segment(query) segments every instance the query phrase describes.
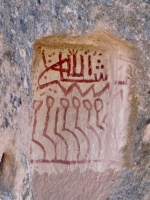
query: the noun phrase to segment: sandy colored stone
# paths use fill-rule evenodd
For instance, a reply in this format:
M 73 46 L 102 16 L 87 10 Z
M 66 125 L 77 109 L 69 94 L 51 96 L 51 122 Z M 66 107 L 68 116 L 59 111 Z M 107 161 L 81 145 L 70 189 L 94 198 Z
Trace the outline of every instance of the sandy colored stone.
M 34 1 L 26 0 L 2 0 L 0 3 L 0 160 L 0 198 L 3 199 L 66 199 L 108 199 L 112 200 L 121 199 L 126 199 L 135 200 L 150 199 L 150 161 L 149 157 L 150 153 L 150 147 L 148 141 L 149 135 L 146 128 L 150 122 L 150 55 L 149 12 L 150 7 L 149 0 L 121 0 L 90 0 L 86 1 L 66 0 L 38 0 Z M 119 156 L 112 159 L 121 160 L 119 166 L 124 165 L 117 171 L 111 165 L 111 169 L 104 172 L 99 172 L 99 168 L 96 163 L 95 169 L 91 164 L 91 170 L 89 170 L 89 164 L 82 164 L 73 165 L 73 169 L 66 169 L 66 165 L 53 164 L 53 172 L 48 163 L 46 170 L 43 164 L 39 163 L 31 163 L 31 159 L 37 159 L 36 151 L 40 153 L 39 158 L 43 156 L 41 150 L 32 143 L 33 124 L 34 116 L 33 103 L 34 97 L 33 93 L 32 80 L 35 80 L 33 67 L 38 65 L 32 63 L 35 48 L 34 43 L 38 44 L 40 41 L 44 47 L 48 44 L 60 44 L 56 47 L 47 48 L 47 52 L 56 49 L 63 50 L 68 53 L 66 49 L 83 45 L 85 49 L 94 46 L 93 50 L 103 44 L 104 48 L 99 48 L 99 50 L 105 49 L 105 42 L 109 48 L 110 54 L 115 53 L 115 57 L 118 63 L 132 61 L 130 76 L 131 89 L 129 99 L 131 109 L 128 117 L 128 128 L 127 132 L 123 131 L 121 135 L 126 137 L 122 139 L 120 137 L 114 153 L 119 152 Z M 80 128 L 89 130 L 87 124 L 87 114 L 84 107 L 81 109 L 83 99 L 76 95 L 81 104 L 79 112 L 83 119 L 79 121 Z M 96 30 L 98 31 L 102 29 L 107 31 L 108 38 L 98 35 L 94 36 L 95 42 L 90 35 Z M 53 150 L 50 141 L 48 144 L 40 138 L 42 132 L 38 128 L 38 135 L 37 140 L 46 146 L 46 149 Z M 69 160 L 77 156 L 77 144 L 75 143 L 69 152 Z M 121 98 L 117 95 L 116 100 L 118 104 L 118 108 L 113 109 L 118 111 L 117 115 L 115 114 L 116 123 L 114 127 L 118 129 L 117 123 Z M 97 147 L 93 145 L 88 156 L 91 160 L 98 155 L 94 153 Z M 116 49 L 123 52 L 127 57 L 129 54 L 129 61 L 123 56 L 116 58 Z M 64 111 L 60 103 L 60 98 L 54 94 L 57 99 L 57 104 L 64 115 Z M 75 131 L 72 116 L 70 118 L 72 125 L 67 125 L 67 128 Z M 65 154 L 63 142 L 59 152 L 59 157 Z M 95 109 L 92 113 L 92 120 L 91 127 L 95 122 Z M 46 107 L 45 108 L 44 115 L 41 121 L 41 129 L 43 132 L 43 120 L 45 119 Z M 119 90 L 121 85 L 111 86 L 111 92 L 113 93 L 116 86 Z M 113 104 L 116 105 L 111 95 L 106 95 Z M 47 153 L 48 160 L 52 158 L 53 151 Z M 105 150 L 102 154 L 112 158 L 112 151 L 108 156 Z M 84 154 L 86 145 L 82 143 L 81 146 Z M 114 140 L 110 134 L 108 144 Z M 68 99 L 73 111 L 72 99 Z M 92 136 L 92 144 L 98 144 Z M 71 138 L 67 138 L 69 145 L 72 141 Z M 129 43 L 133 45 L 134 49 L 133 53 L 129 52 L 133 47 Z M 32 145 L 34 150 L 32 155 L 30 152 Z M 113 67 L 109 73 L 116 72 Z M 58 127 L 60 132 L 61 128 L 62 120 Z M 118 121 L 122 128 L 123 122 Z M 60 47 L 65 43 L 65 48 Z M 43 95 L 43 101 L 47 97 Z M 121 119 L 126 123 L 127 119 Z M 119 75 L 118 71 L 114 76 Z M 101 36 L 101 41 L 97 41 Z M 101 83 L 99 87 L 104 87 Z M 94 101 L 89 101 L 93 105 Z M 101 112 L 102 116 L 106 112 Z M 48 40 L 44 38 L 48 36 Z M 66 52 L 62 55 L 66 56 Z
M 130 86 L 130 69 L 133 65 L 130 57 L 132 52 L 127 44 L 112 38 L 106 33 L 101 31 L 85 37 L 85 38 L 74 37 L 70 38 L 64 37 L 52 37 L 37 41 L 34 47 L 33 74 L 33 101 L 34 113 L 31 152 L 31 162 L 35 169 L 42 173 L 46 172 L 51 173 L 55 173 L 62 172 L 67 169 L 72 171 L 77 168 L 84 172 L 87 168 L 103 172 L 112 169 L 118 170 L 122 168 L 123 163 L 122 158 L 122 150 L 126 144 L 128 120 L 130 111 L 130 102 L 129 98 Z

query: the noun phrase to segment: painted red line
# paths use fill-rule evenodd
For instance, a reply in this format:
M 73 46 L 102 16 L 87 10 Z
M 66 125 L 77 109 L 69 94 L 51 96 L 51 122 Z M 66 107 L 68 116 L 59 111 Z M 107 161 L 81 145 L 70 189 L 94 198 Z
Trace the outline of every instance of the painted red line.
M 101 148 L 101 140 L 98 134 L 94 128 L 92 126 L 88 125 L 88 129 L 91 129 L 93 133 L 94 133 L 97 138 L 99 145 L 98 157 L 99 159 Z
M 40 80 L 44 75 L 44 74 L 50 70 L 53 70 L 61 72 L 60 73 L 61 78 L 63 76 L 63 72 L 68 72 L 68 70 L 66 69 L 62 69 L 62 64 L 68 61 L 71 61 L 69 60 L 71 59 L 68 60 L 68 58 L 66 58 L 62 60 L 61 61 L 62 54 L 59 54 L 59 61 L 58 62 L 54 64 L 49 67 L 46 66 L 45 63 L 46 65 L 46 60 L 43 60 L 44 64 L 46 69 L 40 74 L 38 79 L 38 83 L 40 86 L 39 82 Z M 60 69 L 56 68 L 59 66 L 60 66 Z
M 103 89 L 98 92 L 95 92 L 94 85 L 93 83 L 85 92 L 82 92 L 81 88 L 80 87 L 77 83 L 74 83 L 67 88 L 69 89 L 67 89 L 60 84 L 60 81 L 55 80 L 55 81 L 50 82 L 52 83 L 47 83 L 42 85 L 38 85 L 40 86 L 36 89 L 42 89 L 48 86 L 53 84 L 57 84 L 60 87 L 66 97 L 69 93 L 71 93 L 74 88 L 77 88 L 81 96 L 84 97 L 91 91 L 93 92 L 93 97 L 101 96 L 107 89 L 110 89 L 110 85 L 109 81 L 108 84 L 107 82 Z
M 34 139 L 34 136 L 36 133 L 37 117 L 37 113 L 40 109 L 43 103 L 43 101 L 34 100 L 33 104 L 34 110 L 35 108 L 34 117 L 33 129 L 32 134 L 32 141 L 39 146 L 42 150 L 44 154 L 43 156 L 44 160 L 46 156 L 46 151 L 43 145 L 38 141 Z M 36 103 L 40 103 L 39 104 L 36 109 L 35 106 Z
M 78 120 L 79 116 L 78 118 L 79 114 L 79 107 L 76 107 L 76 115 L 75 128 L 76 129 L 80 131 L 86 140 L 87 144 L 87 151 L 86 149 L 85 159 L 88 155 L 90 150 L 90 141 L 87 135 L 78 125 Z M 74 108 L 75 106 L 74 103 L 75 104 L 73 100 L 73 102 Z M 74 98 L 73 99 L 74 101 Z
M 57 163 L 69 165 L 74 164 L 78 164 L 91 163 L 96 162 L 100 162 L 103 160 L 75 160 L 71 161 L 65 160 L 50 160 L 41 159 L 37 160 L 33 161 L 35 160 L 31 160 L 31 163 Z
M 47 69 L 46 62 L 45 54 L 45 50 L 43 50 L 41 54 L 42 56 L 43 62 L 46 69 Z
M 47 132 L 48 124 L 50 116 L 50 110 L 54 103 L 54 98 L 50 96 L 47 96 L 46 101 L 47 111 L 46 115 L 45 124 L 43 131 L 43 136 L 47 138 L 53 145 L 55 154 L 55 157 L 54 157 L 56 160 L 56 145 L 54 140 L 48 135 L 47 136 Z
M 74 132 L 67 128 L 66 127 L 67 115 L 67 111 L 69 107 L 69 100 L 65 98 L 61 98 L 60 100 L 60 104 L 64 109 L 63 124 L 63 126 L 62 131 L 66 131 L 70 133 L 70 135 L 71 133 L 74 138 L 75 138 L 77 145 L 77 153 L 78 151 L 77 156 L 77 161 L 79 159 L 80 153 L 80 144 L 77 136 Z
M 80 144 L 78 138 L 74 132 L 69 129 L 65 127 L 66 128 L 62 129 L 72 134 L 76 140 L 77 144 L 77 152 L 78 150 L 77 157 L 77 161 L 79 159 L 80 153 Z
M 46 156 L 46 151 L 44 147 L 41 143 L 34 139 L 31 140 L 40 147 L 41 147 L 42 150 L 44 154 L 43 157 L 44 159 Z
M 54 160 L 39 159 L 37 160 L 32 160 L 29 162 L 34 163 L 45 163 L 49 164 L 53 163 L 64 164 L 68 165 L 75 164 L 80 164 L 91 163 L 106 162 L 110 162 L 112 165 L 112 163 L 114 164 L 119 163 L 119 162 L 112 160 L 107 160 L 109 161 L 105 160 L 75 160 L 71 161 L 65 160 L 56 160 L 58 159 Z
M 57 128 L 58 118 L 59 108 L 57 108 L 56 113 L 55 122 L 55 126 L 54 131 L 55 135 L 57 135 L 64 143 L 66 147 L 66 154 L 65 158 L 67 161 L 68 155 L 68 146 L 67 142 L 63 136 L 57 132 Z

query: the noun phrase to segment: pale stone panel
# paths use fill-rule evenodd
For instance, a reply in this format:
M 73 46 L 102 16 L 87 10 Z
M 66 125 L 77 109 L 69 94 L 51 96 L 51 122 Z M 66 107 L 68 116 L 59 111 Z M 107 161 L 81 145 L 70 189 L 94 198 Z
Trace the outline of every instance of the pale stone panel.
M 122 158 L 122 150 L 126 143 L 129 112 L 130 69 L 131 63 L 129 50 L 125 45 L 102 34 L 90 36 L 84 39 L 71 38 L 67 40 L 56 37 L 37 42 L 34 47 L 33 72 L 33 103 L 34 113 L 32 137 L 31 150 L 31 160 L 32 166 L 36 168 L 40 173 L 45 172 L 54 173 L 63 171 L 67 169 L 72 170 L 79 168 L 83 170 L 91 168 L 96 171 L 104 171 L 110 168 L 117 170 L 121 168 L 123 163 Z

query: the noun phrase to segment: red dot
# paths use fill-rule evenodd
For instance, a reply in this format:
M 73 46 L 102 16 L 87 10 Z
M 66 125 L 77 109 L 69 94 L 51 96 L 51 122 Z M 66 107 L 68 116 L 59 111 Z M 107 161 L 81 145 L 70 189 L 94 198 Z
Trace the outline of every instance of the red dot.
M 102 62 L 100 61 L 102 60 L 97 60 L 98 63 Z
M 101 69 L 105 68 L 104 67 L 104 65 L 101 65 Z
M 96 66 L 96 69 L 99 69 L 99 66 Z

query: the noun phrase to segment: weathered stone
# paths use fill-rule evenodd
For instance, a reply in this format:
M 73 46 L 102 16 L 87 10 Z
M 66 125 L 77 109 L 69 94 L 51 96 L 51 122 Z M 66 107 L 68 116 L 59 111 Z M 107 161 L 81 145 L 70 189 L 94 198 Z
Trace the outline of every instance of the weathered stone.
M 1 0 L 0 3 L 0 143 L 0 156 L 1 160 L 0 165 L 0 199 L 33 199 L 33 193 L 35 199 L 128 199 L 150 199 L 150 179 L 149 175 L 150 165 L 149 159 L 150 151 L 149 142 L 150 96 L 150 53 L 149 55 L 150 47 L 150 0 L 124 0 L 120 1 L 116 0 L 87 0 L 83 1 L 69 0 L 55 0 L 51 1 L 45 0 L 10 0 Z M 118 89 L 125 86 L 130 93 L 128 101 L 125 94 L 122 110 L 122 116 L 120 113 L 121 95 L 116 98 L 118 106 L 112 107 L 113 113 L 113 119 L 107 127 L 116 119 L 116 124 L 113 130 L 118 130 L 121 124 L 122 140 L 120 137 L 118 145 L 115 151 L 113 149 L 114 143 L 109 140 L 104 147 L 108 146 L 109 153 L 102 152 L 103 157 L 109 154 L 110 158 L 118 152 L 119 156 L 115 158 L 119 163 L 119 168 L 115 169 L 115 165 L 106 170 L 104 166 L 104 170 L 100 170 L 100 164 L 96 165 L 95 172 L 92 165 L 90 170 L 89 164 L 83 165 L 78 164 L 71 169 L 61 164 L 57 167 L 53 164 L 36 163 L 37 158 L 41 159 L 43 155 L 33 143 L 33 139 L 32 135 L 33 131 L 34 114 L 35 110 L 32 107 L 32 100 L 36 100 L 41 93 L 36 90 L 33 95 L 32 93 L 36 88 L 32 87 L 34 81 L 36 81 L 35 75 L 35 71 L 39 57 L 36 53 L 36 43 L 44 41 L 45 36 L 53 39 L 61 35 L 65 35 L 64 39 L 57 41 L 57 45 L 63 42 L 68 45 L 67 38 L 71 38 L 70 44 L 72 45 L 71 49 L 77 49 L 85 39 L 84 49 L 88 49 L 88 40 L 91 41 L 92 37 L 88 39 L 89 35 L 104 29 L 105 33 L 109 33 L 110 39 L 106 41 L 98 41 L 99 36 L 90 44 L 101 51 L 100 44 L 107 44 L 109 55 L 114 58 L 120 63 L 131 63 L 130 70 L 130 80 L 127 85 L 118 85 Z M 43 87 L 45 94 L 39 97 L 45 101 L 46 95 L 50 95 L 57 100 L 57 104 L 64 111 L 60 105 L 60 98 L 68 98 L 61 95 L 57 97 L 53 92 L 54 88 L 50 91 Z M 38 135 L 35 134 L 37 140 L 42 143 L 43 139 L 40 137 L 44 126 L 45 112 L 43 112 L 44 116 L 38 118 L 38 125 L 41 119 L 41 129 L 38 129 Z M 111 73 L 115 73 L 120 76 L 119 72 L 114 68 L 119 66 L 113 62 L 111 71 L 107 66 L 108 78 L 108 82 L 119 81 L 123 80 L 109 79 Z M 82 117 L 80 123 L 83 130 L 88 129 L 87 123 L 84 118 L 88 117 L 84 106 L 81 113 Z M 46 52 L 53 52 L 54 49 L 49 46 L 55 42 L 47 42 Z M 116 53 L 117 49 L 125 53 L 125 57 L 121 55 L 120 61 Z M 71 122 L 68 129 L 74 130 L 73 117 L 69 117 Z M 93 106 L 94 99 L 90 96 L 90 103 L 85 103 L 86 109 L 91 102 Z M 111 95 L 107 95 L 109 101 L 116 105 Z M 105 64 L 106 66 L 111 63 L 106 55 Z M 70 155 L 75 157 L 74 150 L 77 152 L 77 144 Z M 109 90 L 114 94 L 117 84 Z M 121 78 L 125 78 L 125 71 L 121 70 Z M 94 159 L 97 154 L 93 153 L 88 157 Z M 108 138 L 113 140 L 111 129 Z M 79 97 L 77 92 L 76 97 L 81 101 L 86 100 Z M 122 120 L 125 116 L 124 122 L 118 121 L 120 115 Z M 94 139 L 90 137 L 92 144 L 96 144 Z M 40 70 L 44 66 L 40 60 Z M 129 109 L 126 114 L 123 110 L 129 107 Z M 93 146 L 92 152 L 95 152 L 96 146 Z M 71 115 L 76 110 L 72 107 Z M 61 150 L 64 156 L 64 149 L 62 145 Z M 51 159 L 51 152 L 49 152 L 48 159 Z M 71 106 L 72 100 L 70 96 L 69 102 Z M 91 126 L 95 128 L 93 119 Z M 30 147 L 34 151 L 30 155 Z M 83 166 L 82 172 L 77 170 Z M 112 144 L 112 151 L 110 151 L 110 144 Z M 49 144 L 44 143 L 47 149 Z M 94 120 L 95 114 L 91 113 Z M 69 87 L 69 83 L 66 83 L 66 87 Z M 41 47 L 45 49 L 45 44 Z M 64 48 L 64 52 L 69 51 Z M 57 170 L 57 174 L 52 174 Z M 32 158 L 33 163 L 29 162 Z M 64 56 L 69 53 L 63 53 Z M 130 57 L 126 61 L 126 57 Z M 34 62 L 32 65 L 32 58 Z
M 31 152 L 31 160 L 39 171 L 48 172 L 57 172 L 68 169 L 72 170 L 77 167 L 81 169 L 93 168 L 93 170 L 104 171 L 112 168 L 118 170 L 122 168 L 123 164 L 122 157 L 122 150 L 126 143 L 127 135 L 127 127 L 130 110 L 129 100 L 131 80 L 130 79 L 130 68 L 134 68 L 131 58 L 131 51 L 127 44 L 111 38 L 104 32 L 99 32 L 83 38 L 75 38 L 55 37 L 47 38 L 37 42 L 34 46 L 33 73 L 33 99 L 34 113 L 32 139 Z M 42 162 L 43 165 L 37 164 Z

